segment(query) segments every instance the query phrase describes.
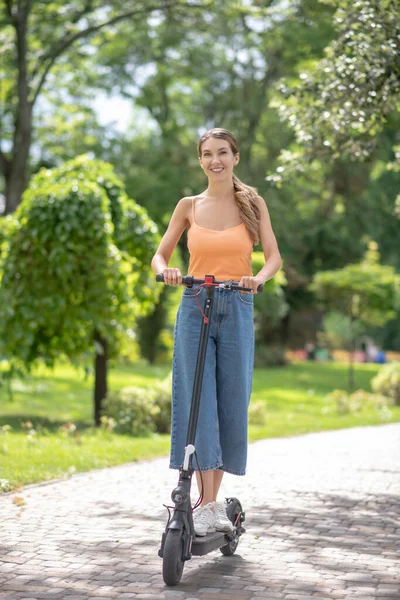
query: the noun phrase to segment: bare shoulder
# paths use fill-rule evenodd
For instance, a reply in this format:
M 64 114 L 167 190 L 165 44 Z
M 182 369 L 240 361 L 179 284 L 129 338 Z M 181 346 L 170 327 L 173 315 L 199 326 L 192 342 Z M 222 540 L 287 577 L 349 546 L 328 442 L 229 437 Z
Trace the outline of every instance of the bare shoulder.
M 176 208 L 183 213 L 191 210 L 192 202 L 194 197 L 188 196 L 186 197 L 181 198 L 177 204 Z
M 258 195 L 257 194 L 257 198 L 256 202 L 261 214 L 264 212 L 268 212 L 267 204 L 265 200 L 262 196 Z

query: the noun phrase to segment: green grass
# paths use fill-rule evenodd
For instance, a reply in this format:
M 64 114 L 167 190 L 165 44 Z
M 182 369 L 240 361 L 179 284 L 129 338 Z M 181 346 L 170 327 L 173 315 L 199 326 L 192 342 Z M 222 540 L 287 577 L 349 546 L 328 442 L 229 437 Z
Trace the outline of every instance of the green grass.
M 14 484 L 26 484 L 66 476 L 71 473 L 109 466 L 167 454 L 169 450 L 169 436 L 159 435 L 142 438 L 133 438 L 91 428 L 93 376 L 85 378 L 84 372 L 69 365 L 60 365 L 53 371 L 42 368 L 25 380 L 15 382 L 13 386 L 14 399 L 10 403 L 4 388 L 0 388 L 0 425 L 9 424 L 13 429 L 7 434 L 0 435 L 0 479 L 5 479 Z M 250 441 L 267 437 L 285 436 L 330 429 L 374 424 L 400 420 L 400 407 L 391 407 L 389 414 L 368 406 L 355 413 L 339 414 L 334 406 L 324 402 L 325 395 L 337 388 L 347 388 L 347 365 L 338 363 L 297 363 L 284 368 L 255 369 L 252 400 L 265 402 L 264 424 L 249 426 Z M 110 371 L 109 384 L 111 390 L 132 385 L 146 386 L 167 375 L 170 366 L 150 367 L 142 364 L 133 366 L 119 366 Z M 378 366 L 368 364 L 356 366 L 356 387 L 368 390 L 370 381 L 378 370 Z M 78 430 L 69 434 L 60 434 L 59 426 L 72 421 Z M 36 433 L 29 435 L 21 423 L 31 421 Z
M 54 371 L 43 367 L 36 370 L 33 375 L 22 380 L 15 381 L 13 385 L 13 401 L 10 403 L 5 389 L 0 387 L 0 424 L 9 423 L 13 428 L 20 429 L 20 422 L 29 420 L 40 421 L 51 428 L 57 427 L 61 424 L 70 421 L 84 425 L 91 425 L 93 421 L 93 408 L 92 404 L 93 386 L 93 376 L 86 377 L 83 368 L 76 368 L 69 364 L 60 364 Z M 146 365 L 129 366 L 120 365 L 116 368 L 110 369 L 109 384 L 110 389 L 119 389 L 126 386 L 149 386 L 155 379 L 165 377 L 170 370 L 170 366 L 162 366 L 150 367 Z
M 254 378 L 252 400 L 261 400 L 266 403 L 265 424 L 249 426 L 249 436 L 252 441 L 269 437 L 286 436 L 318 431 L 376 424 L 384 422 L 400 421 L 400 407 L 390 407 L 390 413 L 376 409 L 371 405 L 366 406 L 359 412 L 343 414 L 338 413 L 335 405 L 328 404 L 323 400 L 333 389 L 347 389 L 348 365 L 343 363 L 308 363 L 296 363 L 282 369 L 256 370 Z M 370 381 L 379 370 L 379 366 L 374 364 L 358 364 L 356 368 L 355 379 L 356 387 L 370 391 Z

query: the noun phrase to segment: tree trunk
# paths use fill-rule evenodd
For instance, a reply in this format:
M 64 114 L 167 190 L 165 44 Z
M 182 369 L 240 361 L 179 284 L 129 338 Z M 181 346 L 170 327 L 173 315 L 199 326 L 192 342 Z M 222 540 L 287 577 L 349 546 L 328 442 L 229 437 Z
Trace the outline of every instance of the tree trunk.
M 31 92 L 27 58 L 28 54 L 28 21 L 32 4 L 31 0 L 21 3 L 19 2 L 12 13 L 11 3 L 8 3 L 8 12 L 11 23 L 15 30 L 16 41 L 17 91 L 18 102 L 14 118 L 14 129 L 12 150 L 8 159 L 1 161 L 2 170 L 5 180 L 5 215 L 14 212 L 21 200 L 22 194 L 25 190 L 27 182 L 27 170 L 32 134 L 32 120 L 33 100 L 29 98 Z
M 20 154 L 18 161 L 13 160 L 11 164 L 11 172 L 9 177 L 5 179 L 5 206 L 4 215 L 12 213 L 16 210 L 21 201 L 24 192 L 26 188 L 27 177 L 26 176 L 30 142 L 27 139 L 27 150 Z
M 354 367 L 354 359 L 356 348 L 356 340 L 357 339 L 353 338 L 350 348 L 349 355 L 349 359 L 348 382 L 348 392 L 351 393 L 354 391 L 355 384 Z
M 94 403 L 94 417 L 95 425 L 97 428 L 100 424 L 102 405 L 102 403 L 107 394 L 107 341 L 102 337 L 100 333 L 96 330 L 94 334 L 94 340 L 96 343 L 95 372 Z
M 8 172 L 5 176 L 6 183 L 5 190 L 5 214 L 13 213 L 21 202 L 22 195 L 26 188 L 27 182 L 27 173 L 32 133 L 32 104 L 27 100 L 27 91 L 25 96 L 20 98 L 18 113 L 15 125 L 14 141 L 12 157 L 9 163 Z

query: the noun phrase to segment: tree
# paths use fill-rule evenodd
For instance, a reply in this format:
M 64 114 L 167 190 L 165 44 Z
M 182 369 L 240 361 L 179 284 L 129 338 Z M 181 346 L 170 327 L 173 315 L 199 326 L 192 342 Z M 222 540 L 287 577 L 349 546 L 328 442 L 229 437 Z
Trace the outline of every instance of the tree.
M 134 101 L 136 110 L 132 125 L 110 158 L 125 180 L 128 191 L 134 189 L 135 195 L 159 224 L 167 209 L 171 210 L 179 197 L 197 192 L 204 183 L 195 150 L 199 131 L 207 127 L 222 126 L 232 130 L 240 141 L 241 157 L 238 173 L 245 180 L 249 180 L 264 194 L 268 187 L 265 183 L 265 165 L 274 160 L 281 147 L 292 134 L 282 130 L 275 107 L 270 106 L 272 86 L 284 75 L 293 73 L 297 62 L 311 56 L 319 56 L 331 35 L 331 8 L 316 5 L 315 1 L 302 0 L 277 11 L 272 1 L 261 3 L 264 8 L 255 10 L 255 3 L 247 2 L 248 9 L 233 9 L 234 3 L 223 2 L 224 9 L 212 9 L 213 19 L 205 18 L 195 23 L 196 29 L 187 28 L 185 22 L 166 18 L 142 32 L 141 56 L 126 51 L 121 43 L 113 54 L 109 45 L 101 49 L 98 58 L 104 69 L 110 69 L 109 84 Z M 145 80 L 139 89 L 132 89 L 132 73 Z M 135 117 L 145 114 L 147 125 L 138 129 Z
M 283 159 L 286 168 L 290 169 L 289 163 L 296 159 L 292 168 L 302 169 L 303 162 L 319 156 L 336 159 L 342 156 L 358 161 L 368 158 L 375 147 L 377 136 L 383 129 L 391 113 L 400 109 L 400 28 L 400 6 L 397 0 L 360 0 L 355 3 L 350 0 L 340 0 L 334 19 L 338 36 L 325 48 L 325 58 L 314 65 L 310 71 L 305 70 L 300 74 L 301 82 L 296 88 L 283 84 L 281 90 L 287 100 L 281 106 L 281 114 L 290 124 L 302 149 L 298 157 L 287 155 Z M 328 4 L 338 4 L 333 0 L 322 0 Z
M 107 38 L 107 32 L 113 32 L 119 24 L 129 20 L 131 28 L 139 25 L 152 15 L 175 13 L 176 17 L 184 20 L 189 13 L 207 8 L 210 3 L 206 0 L 195 2 L 155 0 L 150 3 L 138 0 L 122 1 L 79 0 L 73 3 L 67 3 L 57 0 L 49 4 L 25 0 L 18 2 L 14 0 L 0 0 L 0 26 L 2 30 L 2 40 L 5 50 L 3 58 L 4 72 L 2 90 L 2 111 L 1 118 L 3 131 L 11 143 L 10 152 L 0 147 L 0 169 L 5 181 L 6 214 L 15 210 L 27 185 L 27 167 L 31 149 L 34 109 L 55 67 L 67 59 L 71 64 L 94 54 L 89 41 L 97 36 L 95 48 Z
M 349 388 L 353 390 L 354 384 L 353 353 L 356 347 L 356 337 L 361 325 L 377 325 L 381 326 L 396 316 L 400 308 L 400 277 L 391 266 L 379 264 L 379 255 L 376 243 L 370 242 L 368 250 L 363 261 L 358 264 L 350 264 L 341 269 L 320 272 L 316 274 L 310 287 L 320 301 L 323 307 L 329 310 L 341 312 L 350 319 L 352 343 L 349 359 Z
M 111 166 L 101 162 L 79 157 L 57 169 L 40 171 L 33 179 L 15 216 L 16 226 L 9 236 L 9 247 L 3 262 L 3 273 L 0 290 L 0 348 L 2 356 L 21 363 L 28 368 L 36 361 L 43 360 L 51 366 L 61 354 L 73 359 L 91 352 L 95 355 L 94 417 L 96 425 L 100 424 L 101 404 L 107 392 L 107 358 L 118 355 L 123 339 L 131 334 L 136 318 L 152 309 L 159 292 L 151 272 L 150 263 L 158 242 L 157 229 L 144 210 L 126 195 Z
M 254 301 L 255 341 L 256 345 L 267 345 L 270 343 L 271 329 L 279 323 L 286 315 L 288 310 L 288 306 L 284 299 L 283 287 L 287 284 L 283 269 L 281 269 L 277 274 L 264 285 L 263 293 L 255 296 Z M 253 273 L 257 273 L 262 267 L 265 261 L 263 252 L 253 252 L 252 259 L 252 267 Z
M 0 219 L 0 277 L 1 279 L 2 267 L 2 263 L 7 253 L 8 247 L 8 241 L 11 234 L 12 229 L 15 224 L 15 219 L 11 215 L 5 218 Z

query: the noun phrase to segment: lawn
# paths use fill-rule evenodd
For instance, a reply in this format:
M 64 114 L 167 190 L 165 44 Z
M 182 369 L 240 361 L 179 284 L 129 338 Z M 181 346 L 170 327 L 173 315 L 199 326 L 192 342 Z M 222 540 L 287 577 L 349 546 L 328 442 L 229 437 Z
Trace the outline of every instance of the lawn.
M 145 438 L 134 438 L 92 428 L 92 397 L 93 377 L 69 365 L 60 365 L 53 371 L 41 368 L 28 378 L 13 383 L 13 401 L 9 401 L 5 389 L 0 387 L 0 425 L 10 425 L 12 429 L 0 435 L 0 477 L 14 485 L 31 483 L 65 476 L 69 474 L 167 454 L 169 449 L 169 435 L 156 435 Z M 324 401 L 325 396 L 334 389 L 346 387 L 347 365 L 339 363 L 295 363 L 283 368 L 255 369 L 252 402 L 263 402 L 264 423 L 249 426 L 250 441 L 267 437 L 294 435 L 314 431 L 380 423 L 400 420 L 400 406 L 381 411 L 370 405 L 357 412 L 339 413 L 335 405 Z M 131 366 L 119 366 L 110 370 L 109 385 L 111 389 L 134 385 L 148 386 L 169 373 L 169 365 L 152 367 L 142 364 Z M 364 364 L 356 366 L 356 379 L 357 387 L 369 390 L 369 382 L 379 369 L 377 365 Z M 60 426 L 73 423 L 67 427 L 60 434 Z

